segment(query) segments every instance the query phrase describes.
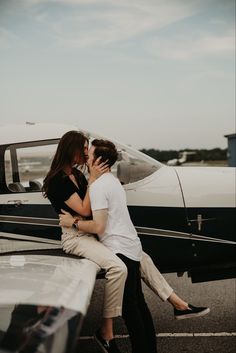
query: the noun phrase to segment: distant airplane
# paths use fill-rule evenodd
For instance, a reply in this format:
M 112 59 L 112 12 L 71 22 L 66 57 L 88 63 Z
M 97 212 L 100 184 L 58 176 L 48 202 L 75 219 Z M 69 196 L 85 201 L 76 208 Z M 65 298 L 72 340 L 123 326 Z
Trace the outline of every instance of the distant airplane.
M 189 156 L 197 155 L 196 154 L 196 152 L 192 151 L 183 151 L 182 153 L 181 151 L 179 158 L 172 159 L 167 161 L 167 165 L 170 166 L 176 166 L 181 165 L 185 163 L 190 160 Z

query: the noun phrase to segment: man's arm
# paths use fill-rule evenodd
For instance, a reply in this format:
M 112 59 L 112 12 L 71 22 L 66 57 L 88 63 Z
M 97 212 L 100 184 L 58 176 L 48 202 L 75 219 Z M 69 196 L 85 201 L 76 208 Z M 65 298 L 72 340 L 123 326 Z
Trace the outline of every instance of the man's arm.
M 83 221 L 85 220 L 79 220 L 77 224 L 78 231 L 82 231 L 88 233 L 94 233 L 100 235 L 104 233 L 107 221 L 108 211 L 107 209 L 103 209 L 99 210 L 93 211 L 93 220 Z M 62 209 L 63 214 L 60 214 L 59 219 L 60 217 L 60 221 L 59 225 L 61 226 L 68 227 L 72 227 L 76 219 L 72 217 L 71 214 L 63 210 Z

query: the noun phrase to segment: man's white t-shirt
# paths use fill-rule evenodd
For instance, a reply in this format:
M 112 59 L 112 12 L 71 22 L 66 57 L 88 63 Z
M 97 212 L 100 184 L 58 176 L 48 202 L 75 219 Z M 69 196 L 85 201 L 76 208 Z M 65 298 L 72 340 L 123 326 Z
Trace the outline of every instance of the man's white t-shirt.
M 126 196 L 125 191 L 120 183 L 120 181 L 109 172 L 104 174 L 91 184 L 89 194 L 90 192 L 91 209 L 94 211 L 104 209 L 108 209 L 108 215 L 106 227 L 104 233 L 99 236 L 100 241 L 113 252 L 122 254 L 131 259 L 140 262 L 142 250 L 141 243 L 134 226 L 130 218 L 126 202 Z

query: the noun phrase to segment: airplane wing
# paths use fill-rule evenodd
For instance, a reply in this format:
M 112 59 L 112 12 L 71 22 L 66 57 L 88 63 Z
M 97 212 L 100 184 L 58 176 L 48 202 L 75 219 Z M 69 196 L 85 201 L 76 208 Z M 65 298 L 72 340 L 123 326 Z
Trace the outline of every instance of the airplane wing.
M 32 236 L 32 237 L 21 234 L 8 233 L 4 232 L 0 232 L 0 255 L 3 254 L 12 253 L 16 254 L 20 252 L 24 251 L 54 250 L 59 249 L 57 250 L 62 250 L 61 243 L 61 241 L 36 237 Z
M 39 352 L 43 351 L 47 353 L 54 352 L 61 353 L 77 351 L 77 342 L 83 320 L 86 314 L 94 288 L 96 277 L 99 267 L 94 263 L 86 259 L 82 259 L 73 257 L 68 257 L 37 254 L 37 252 L 29 254 L 23 252 L 16 255 L 1 254 L 0 259 L 0 281 L 1 285 L 0 298 L 0 352 L 8 352 L 25 351 Z

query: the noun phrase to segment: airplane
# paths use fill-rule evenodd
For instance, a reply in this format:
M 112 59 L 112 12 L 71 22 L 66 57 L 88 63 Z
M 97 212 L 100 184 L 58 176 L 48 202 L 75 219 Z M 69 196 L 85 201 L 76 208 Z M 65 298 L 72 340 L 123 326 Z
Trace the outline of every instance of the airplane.
M 193 156 L 197 154 L 196 153 L 195 151 L 184 151 L 179 154 L 179 158 L 175 158 L 167 161 L 167 165 L 170 166 L 179 166 L 185 163 L 190 160 L 191 157 L 189 156 Z
M 71 339 L 70 347 L 75 345 L 73 339 L 68 337 L 69 327 L 74 327 L 74 332 L 79 333 L 92 293 L 99 270 L 96 265 L 84 259 L 76 259 L 63 253 L 60 243 L 61 230 L 58 224 L 58 217 L 48 200 L 43 197 L 41 189 L 43 180 L 49 167 L 61 135 L 70 130 L 78 130 L 78 126 L 46 123 L 30 123 L 25 124 L 1 126 L 0 136 L 0 279 L 5 288 L 0 297 L 0 311 L 5 310 L 6 321 L 0 331 L 0 342 L 2 331 L 5 337 L 8 332 L 7 325 L 15 316 L 14 309 L 25 312 L 30 307 L 34 313 L 32 320 L 34 324 L 28 327 L 29 337 L 25 338 L 25 345 L 37 345 L 39 341 L 47 347 L 46 341 L 53 338 L 59 327 L 64 327 L 66 340 Z M 194 283 L 235 277 L 236 264 L 235 177 L 236 168 L 227 167 L 195 167 L 167 166 L 136 150 L 119 142 L 113 140 L 119 152 L 119 157 L 111 172 L 119 179 L 127 194 L 127 203 L 131 217 L 142 243 L 143 248 L 152 258 L 157 267 L 163 272 L 176 272 L 180 277 L 186 271 Z M 80 301 L 72 300 L 71 294 L 56 300 L 59 291 L 55 288 L 60 285 L 62 274 L 71 278 L 77 293 L 81 292 Z M 33 167 L 26 173 L 21 168 L 22 160 Z M 85 133 L 91 140 L 102 136 L 79 129 Z M 48 328 L 45 324 L 53 311 L 60 315 L 55 319 L 49 319 Z M 64 293 L 73 293 L 64 282 L 62 287 L 69 289 Z M 67 270 L 71 266 L 77 269 L 71 273 Z M 22 280 L 21 292 L 19 295 L 19 279 Z M 47 287 L 48 283 L 54 283 L 54 288 Z M 42 333 L 39 340 L 36 328 Z M 7 350 L 0 344 L 0 352 Z M 31 282 L 36 278 L 35 288 Z M 45 294 L 48 288 L 49 299 Z M 38 159 L 37 168 L 33 169 Z

